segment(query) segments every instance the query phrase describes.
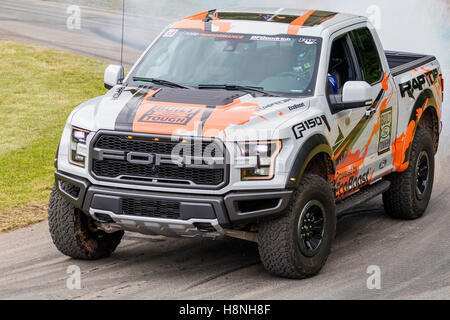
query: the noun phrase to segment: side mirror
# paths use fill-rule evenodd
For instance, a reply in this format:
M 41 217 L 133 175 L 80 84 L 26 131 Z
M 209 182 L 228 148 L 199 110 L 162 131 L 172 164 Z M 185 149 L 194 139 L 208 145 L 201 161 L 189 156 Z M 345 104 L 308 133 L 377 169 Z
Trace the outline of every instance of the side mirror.
M 342 100 L 343 104 L 348 105 L 352 105 L 353 108 L 361 107 L 371 105 L 373 101 L 372 94 L 372 88 L 367 82 L 363 81 L 349 81 L 344 84 L 343 91 Z
M 339 112 L 345 110 L 357 108 L 370 106 L 373 102 L 372 95 L 372 88 L 367 82 L 363 81 L 347 81 L 344 85 L 342 94 L 332 94 L 328 95 L 331 106 L 332 112 L 333 113 Z
M 116 85 L 121 84 L 124 78 L 124 71 L 123 66 L 119 65 L 110 65 L 105 69 L 104 76 L 104 84 L 105 88 L 110 89 Z

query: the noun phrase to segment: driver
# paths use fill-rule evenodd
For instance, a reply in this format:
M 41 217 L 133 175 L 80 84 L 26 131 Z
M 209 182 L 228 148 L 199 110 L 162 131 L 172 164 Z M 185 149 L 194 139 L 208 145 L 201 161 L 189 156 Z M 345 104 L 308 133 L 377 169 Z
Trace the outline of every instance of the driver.
M 303 46 L 296 58 L 296 60 L 293 66 L 293 70 L 298 76 L 298 80 L 303 79 L 308 79 L 308 75 L 310 77 L 313 70 L 312 71 L 311 56 L 311 50 L 309 49 L 305 46 Z
M 295 75 L 296 79 L 300 84 L 300 88 L 307 88 L 312 78 L 314 70 L 314 62 L 315 56 L 314 52 L 315 50 L 315 46 L 311 45 L 300 44 L 300 46 L 297 50 L 298 54 L 295 55 L 295 59 L 292 68 L 293 74 Z

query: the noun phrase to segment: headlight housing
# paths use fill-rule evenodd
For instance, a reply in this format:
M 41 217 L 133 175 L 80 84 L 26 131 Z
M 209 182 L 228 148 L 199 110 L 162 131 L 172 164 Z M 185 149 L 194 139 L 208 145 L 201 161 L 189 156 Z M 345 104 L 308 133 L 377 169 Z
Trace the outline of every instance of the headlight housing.
M 76 127 L 72 127 L 71 138 L 70 149 L 71 147 L 70 158 L 70 163 L 81 167 L 85 167 L 85 162 L 87 155 L 87 147 L 86 145 L 87 137 L 90 131 L 82 129 Z
M 273 141 L 266 141 L 244 142 L 239 142 L 238 144 L 241 150 L 241 153 L 246 157 L 256 157 L 257 163 L 255 168 L 245 168 L 241 169 L 241 180 L 269 180 L 273 178 L 274 174 L 275 160 L 281 149 L 282 145 L 281 140 L 275 140 Z

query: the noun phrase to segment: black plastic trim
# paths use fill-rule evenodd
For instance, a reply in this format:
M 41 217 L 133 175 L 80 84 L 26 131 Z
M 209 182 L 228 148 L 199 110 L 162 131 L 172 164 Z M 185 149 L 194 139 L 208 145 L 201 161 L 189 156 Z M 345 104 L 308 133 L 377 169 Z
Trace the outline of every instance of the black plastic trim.
M 293 190 L 286 190 L 282 191 L 253 192 L 236 192 L 228 194 L 224 198 L 225 203 L 231 222 L 240 223 L 254 221 L 267 216 L 281 213 L 285 210 L 289 203 Z M 238 205 L 240 201 L 246 201 L 251 200 L 253 201 L 264 200 L 268 199 L 278 199 L 276 206 L 253 211 L 240 212 Z
M 302 168 L 306 165 L 306 160 L 311 153 L 316 147 L 321 146 L 325 146 L 329 147 L 327 139 L 321 134 L 316 134 L 312 136 L 304 143 L 295 156 L 295 160 L 287 179 L 286 186 L 287 189 L 291 188 L 295 188 L 299 183 L 301 178 L 300 176 Z M 295 181 L 291 181 L 290 178 L 295 178 L 297 179 Z
M 82 208 L 85 197 L 86 190 L 90 187 L 90 183 L 88 180 L 78 177 L 76 177 L 71 175 L 57 170 L 55 173 L 55 182 L 56 190 L 64 197 L 69 201 L 77 208 Z M 79 188 L 79 192 L 77 198 L 64 191 L 61 187 L 61 182 L 66 182 L 75 186 Z
M 64 192 L 59 190 L 63 196 L 74 204 L 78 208 L 87 214 L 91 208 L 101 210 L 110 211 L 116 214 L 120 214 L 121 202 L 121 198 L 134 198 L 164 200 L 176 201 L 180 202 L 180 220 L 187 220 L 192 218 L 205 219 L 217 219 L 219 223 L 222 227 L 229 227 L 233 225 L 245 223 L 255 222 L 262 218 L 272 215 L 276 215 L 284 212 L 291 198 L 293 190 L 264 190 L 255 192 L 239 191 L 229 193 L 224 196 L 220 195 L 216 196 L 196 194 L 187 194 L 171 192 L 159 192 L 124 189 L 91 185 L 88 181 L 82 178 L 73 176 L 61 171 L 55 172 L 56 181 L 66 181 L 81 188 L 79 195 L 76 199 Z M 252 201 L 265 200 L 268 199 L 280 199 L 275 206 L 258 210 L 241 212 L 238 207 L 238 201 Z
M 134 198 L 158 200 L 167 200 L 180 202 L 180 219 L 185 220 L 192 218 L 217 218 L 218 222 L 223 226 L 229 225 L 230 222 L 227 216 L 225 208 L 223 204 L 223 198 L 220 196 L 194 195 L 175 193 L 161 192 L 143 191 L 105 187 L 95 186 L 91 186 L 86 194 L 86 198 L 83 209 L 84 212 L 89 212 L 89 208 L 111 211 L 116 214 L 121 214 L 119 204 L 121 198 Z M 107 203 L 107 198 L 113 198 L 115 203 L 114 207 Z M 97 198 L 103 198 L 106 200 L 99 202 Z
M 389 69 L 391 69 L 392 76 L 396 76 L 402 73 L 409 71 L 418 67 L 429 63 L 437 59 L 432 55 L 427 55 L 411 53 L 394 51 L 385 51 L 385 55 L 389 65 L 390 57 L 395 57 L 401 59 L 408 60 L 410 61 L 405 63 Z

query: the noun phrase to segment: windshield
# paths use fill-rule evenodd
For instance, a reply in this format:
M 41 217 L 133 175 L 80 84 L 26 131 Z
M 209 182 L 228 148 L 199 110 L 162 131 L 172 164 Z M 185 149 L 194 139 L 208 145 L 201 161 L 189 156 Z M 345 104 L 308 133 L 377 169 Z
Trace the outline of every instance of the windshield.
M 313 95 L 318 62 L 320 54 L 321 38 L 285 35 L 268 36 L 260 35 L 204 32 L 182 29 L 169 29 L 154 45 L 147 53 L 133 72 L 132 77 L 162 79 L 186 86 L 198 86 L 204 84 L 251 86 L 260 87 L 267 91 L 299 95 Z

